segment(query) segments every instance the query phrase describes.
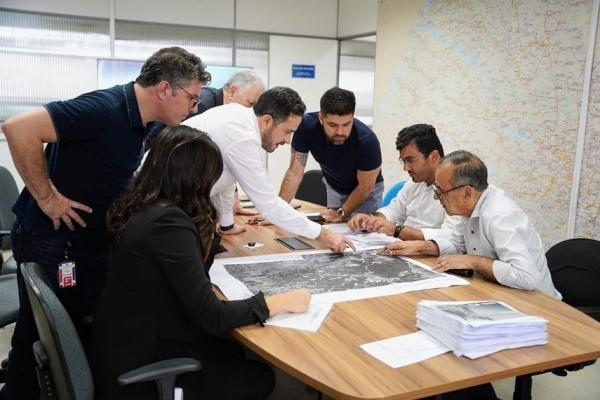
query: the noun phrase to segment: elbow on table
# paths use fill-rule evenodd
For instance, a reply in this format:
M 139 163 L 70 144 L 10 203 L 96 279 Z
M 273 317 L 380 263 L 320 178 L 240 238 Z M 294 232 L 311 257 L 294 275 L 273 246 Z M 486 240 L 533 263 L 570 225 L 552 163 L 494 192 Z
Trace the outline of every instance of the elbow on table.
M 522 271 L 522 270 L 513 276 L 512 282 L 506 284 L 506 286 L 524 290 L 534 290 L 538 288 L 540 282 L 541 276 L 538 272 L 528 271 Z

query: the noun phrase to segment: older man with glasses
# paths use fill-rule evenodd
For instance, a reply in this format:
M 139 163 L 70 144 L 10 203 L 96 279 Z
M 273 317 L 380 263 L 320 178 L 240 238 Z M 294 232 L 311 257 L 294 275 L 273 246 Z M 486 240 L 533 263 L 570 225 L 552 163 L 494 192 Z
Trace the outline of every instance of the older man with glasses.
M 435 172 L 444 153 L 442 145 L 433 126 L 425 124 L 417 124 L 402 129 L 398 134 L 396 142 L 400 162 L 411 178 L 404 186 L 388 206 L 379 209 L 372 214 L 357 214 L 349 221 L 348 226 L 354 230 L 366 230 L 372 232 L 380 232 L 405 240 L 431 240 L 446 235 L 452 231 L 454 225 L 460 223 L 461 217 L 447 218 L 443 208 L 433 197 Z
M 391 244 L 385 248 L 392 255 L 440 255 L 433 268 L 440 272 L 456 269 L 470 269 L 488 278 L 506 286 L 528 290 L 538 289 L 560 299 L 561 295 L 554 287 L 548 267 L 541 238 L 525 213 L 502 191 L 487 182 L 487 169 L 484 163 L 474 154 L 462 150 L 450 153 L 441 160 L 435 175 L 434 194 L 449 215 L 457 215 L 466 217 L 465 223 L 455 229 L 449 237 L 449 243 L 443 246 L 432 241 L 410 241 Z

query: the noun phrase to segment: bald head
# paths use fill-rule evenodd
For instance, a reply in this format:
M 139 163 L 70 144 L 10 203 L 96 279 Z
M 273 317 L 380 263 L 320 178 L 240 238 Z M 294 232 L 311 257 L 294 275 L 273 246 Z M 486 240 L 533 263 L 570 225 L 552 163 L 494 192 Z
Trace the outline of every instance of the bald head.
M 481 159 L 472 153 L 464 150 L 459 150 L 448 154 L 441 159 L 440 166 L 445 165 L 453 165 L 452 182 L 455 186 L 464 185 L 472 186 L 477 191 L 482 192 L 488 187 L 487 176 L 487 168 Z

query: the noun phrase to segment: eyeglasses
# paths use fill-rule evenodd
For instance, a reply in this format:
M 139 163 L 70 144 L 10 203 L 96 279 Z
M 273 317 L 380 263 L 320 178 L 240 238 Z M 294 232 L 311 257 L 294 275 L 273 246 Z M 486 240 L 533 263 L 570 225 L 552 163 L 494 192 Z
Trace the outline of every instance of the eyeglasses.
M 412 165 L 418 160 L 422 158 L 426 158 L 425 155 L 419 155 L 421 156 L 412 157 L 408 157 L 404 159 L 400 158 L 399 160 L 403 167 L 407 165 Z
M 184 91 L 190 98 L 193 102 L 193 106 L 191 107 L 195 108 L 200 102 L 201 101 L 199 96 L 196 96 L 191 93 L 188 91 L 183 87 L 177 83 L 174 83 L 174 86 L 175 85 Z
M 442 191 L 434 182 L 434 189 L 433 187 L 434 195 L 434 199 L 439 200 L 440 200 L 440 198 L 448 193 L 461 188 L 469 185 L 466 184 L 460 185 L 445 191 Z

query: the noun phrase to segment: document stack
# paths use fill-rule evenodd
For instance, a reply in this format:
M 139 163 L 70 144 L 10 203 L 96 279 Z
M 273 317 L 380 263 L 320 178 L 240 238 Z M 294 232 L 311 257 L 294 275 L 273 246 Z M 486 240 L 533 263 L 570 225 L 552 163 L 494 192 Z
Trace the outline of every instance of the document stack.
M 430 301 L 420 301 L 417 308 L 417 326 L 438 341 L 449 348 L 458 356 L 464 355 L 473 359 L 502 350 L 544 344 L 548 342 L 547 321 L 539 317 L 527 315 L 502 302 L 496 301 L 456 301 L 452 302 Z

